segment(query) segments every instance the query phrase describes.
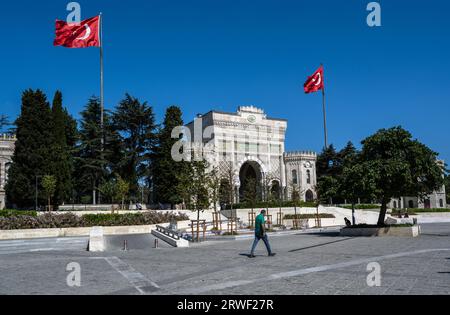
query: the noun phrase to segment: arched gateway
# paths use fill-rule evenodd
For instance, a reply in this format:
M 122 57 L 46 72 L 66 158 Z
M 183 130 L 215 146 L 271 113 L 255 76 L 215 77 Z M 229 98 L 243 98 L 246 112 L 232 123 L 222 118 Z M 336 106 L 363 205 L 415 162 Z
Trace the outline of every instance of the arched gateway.
M 217 111 L 212 111 L 198 117 L 186 126 L 189 130 L 191 135 L 191 141 L 202 138 L 204 143 L 213 144 L 213 148 L 208 148 L 208 154 L 212 155 L 213 162 L 211 166 L 219 170 L 220 176 L 226 179 L 222 186 L 233 192 L 232 199 L 236 202 L 241 202 L 244 194 L 246 184 L 256 182 L 259 187 L 258 194 L 262 197 L 261 192 L 286 199 L 290 199 L 295 186 L 295 191 L 304 191 L 311 190 L 315 196 L 316 177 L 315 166 L 317 157 L 315 153 L 307 151 L 293 152 L 289 153 L 285 151 L 285 145 L 287 125 L 287 120 L 271 118 L 261 109 L 251 106 L 240 106 L 236 114 Z M 270 186 L 270 191 L 262 190 L 263 184 Z M 230 182 L 233 187 L 229 188 Z M 301 199 L 305 199 L 304 194 Z

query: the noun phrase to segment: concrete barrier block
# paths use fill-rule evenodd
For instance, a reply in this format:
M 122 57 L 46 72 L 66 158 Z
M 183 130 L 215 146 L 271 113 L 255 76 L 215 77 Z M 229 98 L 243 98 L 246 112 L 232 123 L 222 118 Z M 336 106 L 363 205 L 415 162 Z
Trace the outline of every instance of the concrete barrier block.
M 102 227 L 93 227 L 90 232 L 89 247 L 89 251 L 92 252 L 103 252 L 105 249 L 105 245 L 103 229 Z

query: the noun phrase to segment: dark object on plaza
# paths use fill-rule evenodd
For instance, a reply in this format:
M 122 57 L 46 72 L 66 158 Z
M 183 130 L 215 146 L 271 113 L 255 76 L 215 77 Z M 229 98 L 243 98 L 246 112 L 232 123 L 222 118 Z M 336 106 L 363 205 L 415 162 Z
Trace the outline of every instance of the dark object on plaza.
M 409 218 L 409 214 L 406 212 L 404 216 L 404 218 Z
M 352 224 L 349 219 L 345 218 L 344 218 L 346 226 L 349 227 L 353 226 L 352 225 Z

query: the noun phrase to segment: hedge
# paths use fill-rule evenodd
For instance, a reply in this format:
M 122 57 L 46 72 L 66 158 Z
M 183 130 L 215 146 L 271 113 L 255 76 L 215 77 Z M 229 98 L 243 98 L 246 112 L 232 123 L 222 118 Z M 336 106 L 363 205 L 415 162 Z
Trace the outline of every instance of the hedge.
M 185 214 L 165 213 L 159 213 L 147 212 L 149 213 L 129 214 L 120 215 L 116 214 L 92 214 L 80 216 L 71 213 L 59 214 L 54 214 L 48 213 L 38 216 L 28 216 L 24 215 L 5 217 L 0 217 L 0 230 L 31 229 L 58 228 L 71 228 L 82 227 L 105 226 L 118 226 L 141 225 L 151 225 L 171 222 L 172 220 L 181 221 L 190 219 Z
M 37 212 L 35 211 L 30 211 L 12 210 L 0 210 L 0 217 L 5 217 L 24 216 L 30 216 L 35 217 L 37 216 Z
M 429 209 L 419 208 L 410 208 L 406 209 L 393 209 L 392 212 L 393 215 L 403 214 L 408 213 L 409 215 L 413 215 L 419 213 L 445 213 L 450 212 L 450 209 L 448 208 L 433 208 Z
M 290 220 L 295 218 L 300 219 L 316 219 L 318 215 L 314 214 L 296 214 L 298 215 L 288 214 L 290 215 L 285 215 L 284 218 L 286 220 Z M 322 213 L 318 216 L 322 219 L 336 218 L 335 217 L 333 214 L 323 213 Z
M 256 209 L 277 208 L 293 208 L 294 206 L 294 202 L 292 201 L 285 201 L 283 202 L 268 202 L 270 203 L 264 202 L 259 202 L 254 205 L 250 205 L 246 203 L 235 204 L 233 205 L 233 209 Z M 299 208 L 316 208 L 317 204 L 313 202 L 306 202 L 300 201 L 302 202 L 297 202 L 296 206 Z M 230 210 L 231 208 L 228 204 L 225 208 L 226 210 Z
M 355 205 L 355 209 L 360 210 L 377 210 L 381 208 L 381 206 L 380 205 L 366 204 L 357 204 L 359 205 Z M 341 206 L 341 208 L 348 209 L 352 210 L 352 206 L 344 205 L 346 206 Z

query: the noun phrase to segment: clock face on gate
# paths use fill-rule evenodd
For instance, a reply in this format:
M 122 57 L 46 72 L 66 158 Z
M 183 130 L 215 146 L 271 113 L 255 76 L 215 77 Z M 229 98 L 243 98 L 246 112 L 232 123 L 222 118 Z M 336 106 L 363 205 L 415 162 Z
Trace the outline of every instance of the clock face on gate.
M 307 162 L 304 164 L 305 168 L 311 168 L 312 166 L 313 165 L 309 162 Z
M 251 116 L 248 116 L 247 120 L 249 121 L 247 122 L 254 123 L 256 122 L 256 117 L 254 115 L 249 115 Z

